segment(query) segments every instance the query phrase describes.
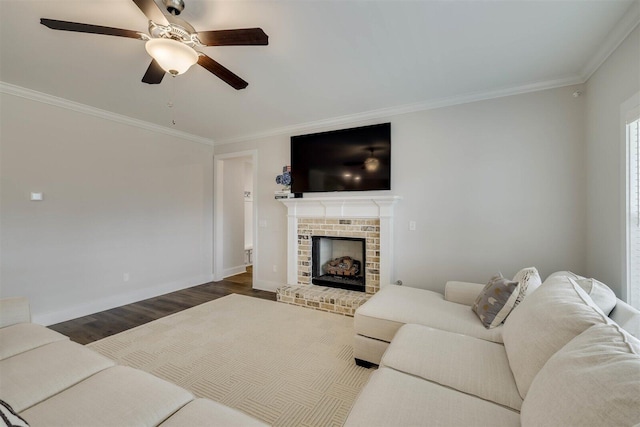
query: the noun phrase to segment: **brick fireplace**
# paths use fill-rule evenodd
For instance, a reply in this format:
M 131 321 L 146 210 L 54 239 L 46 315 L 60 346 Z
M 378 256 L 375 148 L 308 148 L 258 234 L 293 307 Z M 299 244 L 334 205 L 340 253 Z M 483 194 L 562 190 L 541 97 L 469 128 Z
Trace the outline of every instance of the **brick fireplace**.
M 356 308 L 363 303 L 383 286 L 392 282 L 393 260 L 393 207 L 400 197 L 396 196 L 356 196 L 352 197 L 332 197 L 289 199 L 280 199 L 287 208 L 288 229 L 287 285 L 278 289 L 277 296 L 280 301 L 348 315 L 352 315 Z M 314 236 L 320 236 L 364 240 L 364 257 L 362 265 L 365 287 L 363 292 L 312 285 L 313 270 L 312 243 Z
M 330 237 L 355 238 L 364 238 L 366 263 L 362 266 L 366 285 L 364 292 L 374 294 L 380 287 L 379 267 L 380 253 L 380 219 L 365 219 L 305 218 L 299 218 L 297 230 L 298 241 L 297 270 L 298 274 L 296 283 L 302 285 L 308 285 L 312 283 L 312 238 L 325 236 Z

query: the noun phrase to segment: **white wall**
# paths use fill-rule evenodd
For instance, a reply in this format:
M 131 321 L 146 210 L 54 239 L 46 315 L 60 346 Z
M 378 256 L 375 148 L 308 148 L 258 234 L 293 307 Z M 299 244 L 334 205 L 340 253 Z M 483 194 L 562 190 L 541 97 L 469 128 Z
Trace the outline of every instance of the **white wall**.
M 544 276 L 558 269 L 585 270 L 586 238 L 584 147 L 584 99 L 571 96 L 578 87 L 573 86 L 397 116 L 379 120 L 392 122 L 392 194 L 404 197 L 396 206 L 395 233 L 395 279 L 401 279 L 406 285 L 442 291 L 446 280 L 452 279 L 485 282 L 499 270 L 510 277 L 523 267 L 536 266 Z M 262 261 L 256 276 L 264 288 L 272 290 L 286 281 L 286 209 L 272 197 L 278 187 L 274 181 L 282 166 L 289 163 L 289 134 L 215 147 L 216 154 L 258 149 L 259 161 L 257 166 L 260 219 L 268 225 L 259 229 L 257 257 Z M 417 223 L 417 231 L 408 231 L 408 223 L 411 219 Z M 339 126 L 345 128 L 370 122 Z
M 623 231 L 624 201 L 622 174 L 624 170 L 623 156 L 623 129 L 621 125 L 620 108 L 625 101 L 640 90 L 640 26 L 636 28 L 588 81 L 585 88 L 586 108 L 587 185 L 588 192 L 587 207 L 587 267 L 586 274 L 602 281 L 614 289 L 618 296 L 624 296 L 625 282 L 623 263 L 624 253 L 623 249 L 624 235 Z
M 223 164 L 223 233 L 222 241 L 223 245 L 223 277 L 234 275 L 245 271 L 244 258 L 244 210 L 245 166 L 246 158 L 224 159 Z
M 582 87 L 566 87 L 390 117 L 375 122 L 391 121 L 393 142 L 392 193 L 403 197 L 396 207 L 395 233 L 396 277 L 411 286 L 440 290 L 448 279 L 484 282 L 498 270 L 511 277 L 520 267 L 535 265 L 544 276 L 557 269 L 567 269 L 601 279 L 622 296 L 622 221 L 620 104 L 640 90 L 640 32 L 637 28 Z M 211 280 L 212 265 L 212 147 L 5 94 L 0 94 L 0 256 L 0 296 L 24 295 L 30 298 L 36 322 L 52 323 Z M 286 281 L 286 208 L 273 198 L 276 176 L 289 161 L 289 134 L 215 147 L 216 155 L 257 149 L 258 162 L 254 166 L 258 186 L 252 191 L 259 215 L 254 257 L 255 288 L 273 290 Z M 44 191 L 44 202 L 29 202 L 30 191 Z M 416 220 L 417 231 L 408 231 L 407 223 Z M 580 99 L 570 96 L 578 88 L 585 93 Z M 374 123 L 370 121 L 348 124 L 338 128 Z M 129 273 L 130 281 L 124 282 L 123 273 Z M 316 127 L 308 132 L 333 129 Z
M 186 287 L 210 281 L 212 277 L 212 185 L 213 147 L 11 95 L 1 94 L 0 226 L 1 248 L 0 296 L 22 295 L 29 298 L 35 322 L 50 324 Z M 31 202 L 28 195 L 35 191 L 44 193 L 44 202 Z M 129 281 L 124 281 L 124 273 L 129 273 Z

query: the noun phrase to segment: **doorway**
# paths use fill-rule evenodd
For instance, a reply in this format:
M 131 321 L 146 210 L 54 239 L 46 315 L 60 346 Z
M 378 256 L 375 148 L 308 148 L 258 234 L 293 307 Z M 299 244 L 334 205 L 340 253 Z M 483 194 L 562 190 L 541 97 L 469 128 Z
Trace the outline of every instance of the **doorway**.
M 257 164 L 257 150 L 218 155 L 214 156 L 214 272 L 213 276 L 215 281 L 225 280 L 253 286 L 257 260 L 256 254 L 257 240 L 256 234 L 257 203 L 254 203 L 257 186 L 255 168 Z

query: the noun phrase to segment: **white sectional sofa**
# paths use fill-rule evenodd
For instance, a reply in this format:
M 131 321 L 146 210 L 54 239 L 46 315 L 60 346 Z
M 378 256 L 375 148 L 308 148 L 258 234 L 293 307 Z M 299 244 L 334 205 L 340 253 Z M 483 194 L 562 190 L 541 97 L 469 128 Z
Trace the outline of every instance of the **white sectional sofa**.
M 511 312 L 501 327 L 486 330 L 470 306 L 483 286 L 454 284 L 446 296 L 423 290 L 387 286 L 356 312 L 356 339 L 382 341 L 380 345 L 364 342 L 358 355 L 371 363 L 379 363 L 379 367 L 359 395 L 344 426 L 520 426 L 632 426 L 640 423 L 640 341 L 630 333 L 640 334 L 640 312 L 608 294 L 604 299 L 598 294 L 603 288 L 589 288 L 593 299 L 576 280 L 585 279 L 568 272 L 559 272 L 549 276 L 542 285 L 524 298 Z M 609 318 L 594 300 L 609 309 L 614 306 Z M 409 304 L 405 310 L 399 310 L 397 304 Z M 381 361 L 375 358 L 383 345 Z M 376 323 L 375 314 L 380 313 L 380 320 Z M 465 304 L 451 302 L 446 299 L 454 299 Z
M 72 342 L 65 336 L 39 325 L 31 323 L 28 302 L 23 298 L 0 299 L 0 399 L 10 405 L 15 415 L 4 404 L 0 407 L 2 418 L 6 417 L 16 425 L 81 427 L 92 426 L 263 426 L 266 425 L 245 414 L 208 399 L 197 399 L 187 390 L 142 371 L 122 366 L 83 346 Z
M 398 330 L 405 324 L 420 324 L 430 326 L 435 328 L 477 337 L 494 342 L 502 342 L 502 327 L 486 330 L 469 307 L 484 285 L 460 282 L 447 282 L 445 296 L 439 293 L 406 286 L 387 285 L 356 310 L 354 317 L 354 356 L 357 363 L 362 366 L 369 366 L 379 364 L 383 354 Z
M 446 283 L 444 294 L 406 286 L 387 285 L 356 310 L 354 317 L 354 356 L 357 364 L 364 366 L 378 365 L 386 349 L 400 327 L 406 324 L 419 324 L 443 330 L 471 336 L 498 343 L 503 343 L 502 325 L 492 329 L 486 329 L 470 309 L 476 298 L 485 285 L 467 282 L 451 281 Z M 640 312 L 617 298 L 611 290 L 614 307 L 609 316 L 634 336 L 640 337 Z M 558 276 L 567 276 L 577 280 L 587 279 L 567 271 L 560 271 L 550 275 L 548 279 Z M 540 284 L 539 276 L 527 278 L 531 281 L 530 291 L 535 290 Z M 514 278 L 517 282 L 528 269 L 537 272 L 535 268 L 530 267 L 520 271 Z

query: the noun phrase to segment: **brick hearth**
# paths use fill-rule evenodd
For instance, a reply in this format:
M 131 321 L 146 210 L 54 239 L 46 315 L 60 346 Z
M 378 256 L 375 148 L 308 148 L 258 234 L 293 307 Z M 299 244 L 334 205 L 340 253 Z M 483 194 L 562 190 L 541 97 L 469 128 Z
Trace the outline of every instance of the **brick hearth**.
M 277 289 L 277 301 L 310 308 L 317 310 L 330 312 L 344 315 L 352 317 L 358 307 L 366 302 L 371 296 L 371 294 L 329 287 L 302 285 L 286 285 Z

